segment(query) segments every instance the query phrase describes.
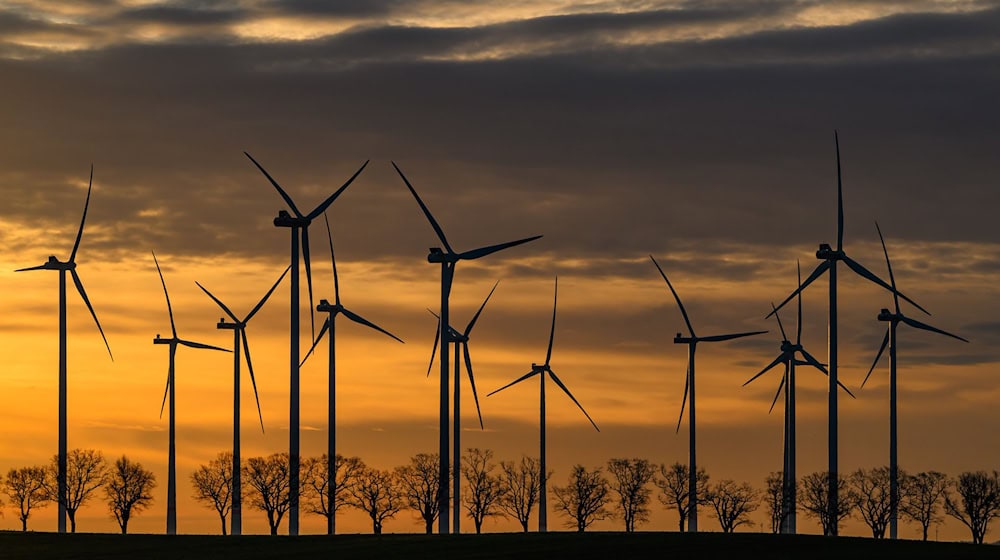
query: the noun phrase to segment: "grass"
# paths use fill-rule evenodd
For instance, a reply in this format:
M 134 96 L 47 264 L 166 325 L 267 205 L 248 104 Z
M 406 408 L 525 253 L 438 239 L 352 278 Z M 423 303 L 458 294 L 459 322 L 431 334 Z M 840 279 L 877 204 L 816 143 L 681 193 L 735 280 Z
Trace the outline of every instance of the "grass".
M 278 537 L 256 535 L 236 537 L 197 535 L 165 536 L 161 535 L 68 534 L 0 532 L 0 559 L 73 559 L 96 558 L 112 560 L 139 559 L 201 559 L 238 558 L 242 560 L 294 557 L 300 559 L 333 557 L 339 560 L 378 558 L 415 560 L 448 558 L 475 559 L 514 558 L 521 560 L 651 558 L 683 558 L 741 560 L 793 558 L 855 560 L 864 558 L 959 559 L 1000 558 L 1000 548 L 993 545 L 907 541 L 882 541 L 852 537 L 831 538 L 812 535 L 776 535 L 752 533 L 723 534 L 719 533 L 686 534 L 669 532 L 603 533 L 494 534 L 441 536 L 437 535 L 357 535 Z

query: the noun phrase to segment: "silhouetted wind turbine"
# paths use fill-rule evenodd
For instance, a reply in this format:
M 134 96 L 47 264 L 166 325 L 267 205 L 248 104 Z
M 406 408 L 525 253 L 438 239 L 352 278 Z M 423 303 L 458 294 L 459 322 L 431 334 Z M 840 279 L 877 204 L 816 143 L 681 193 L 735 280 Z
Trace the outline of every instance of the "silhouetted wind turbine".
M 554 296 L 553 317 L 546 357 L 544 364 L 532 363 L 532 369 L 526 374 L 506 385 L 488 394 L 490 396 L 516 384 L 538 375 L 540 380 L 540 478 L 539 505 L 539 532 L 547 532 L 547 480 L 546 459 L 546 435 L 545 426 L 546 422 L 545 407 L 545 382 L 546 374 L 551 377 L 552 381 L 577 405 L 598 432 L 599 428 L 582 406 L 550 367 L 554 337 L 558 284 L 558 278 L 556 278 Z
M 44 264 L 33 267 L 19 269 L 15 272 L 38 270 L 55 270 L 59 272 L 59 360 L 58 419 L 57 488 L 58 496 L 63 497 L 67 496 L 67 318 L 66 295 L 66 272 L 69 271 L 77 290 L 92 315 L 113 362 L 113 357 L 106 337 L 77 272 L 75 258 L 81 241 L 92 189 L 93 169 L 92 165 L 83 215 L 71 254 L 67 262 L 60 261 L 54 256 L 50 256 Z M 57 527 L 59 533 L 66 533 L 66 515 L 65 500 L 58 499 Z
M 890 539 L 896 539 L 898 535 L 898 507 L 899 497 L 897 439 L 897 361 L 896 328 L 901 322 L 914 328 L 937 333 L 969 343 L 967 339 L 907 317 L 901 312 L 893 273 L 882 233 L 876 222 L 877 229 L 885 256 L 892 288 L 895 312 L 891 313 L 889 309 L 883 308 L 876 319 L 889 323 L 886 333 L 875 359 L 861 386 L 863 388 L 887 346 L 889 347 L 890 394 L 890 444 L 889 448 L 890 490 Z
M 789 341 L 780 319 L 780 314 L 775 314 L 782 337 L 781 352 L 771 363 L 743 384 L 745 386 L 779 364 L 784 364 L 785 370 L 769 412 L 773 409 L 779 397 L 784 391 L 784 430 L 782 500 L 782 512 L 780 524 L 780 532 L 788 534 L 795 534 L 797 530 L 796 515 L 797 507 L 796 484 L 796 447 L 795 413 L 796 409 L 795 382 L 795 365 L 809 365 L 828 375 L 826 368 L 815 358 L 804 349 L 801 343 L 802 316 L 801 293 L 798 297 L 798 307 L 796 340 L 794 344 Z M 797 286 L 801 281 L 800 270 Z M 801 355 L 802 359 L 796 358 L 797 353 Z
M 901 293 L 897 292 L 888 284 L 846 254 L 843 248 L 844 221 L 839 139 L 835 130 L 835 139 L 837 166 L 838 210 L 837 250 L 833 250 L 828 243 L 820 244 L 816 256 L 821 262 L 803 283 L 766 317 L 769 317 L 824 273 L 829 271 L 829 378 L 828 403 L 829 415 L 828 440 L 828 473 L 829 519 L 838 519 L 838 426 L 837 422 L 838 398 L 838 334 L 837 311 L 837 262 L 842 261 L 853 271 L 860 276 L 898 295 L 926 313 L 930 314 L 913 301 Z M 837 523 L 832 523 L 830 527 L 833 536 L 838 533 Z
M 439 448 L 440 463 L 439 480 L 439 533 L 449 533 L 449 509 L 450 505 L 449 468 L 451 464 L 448 446 L 448 403 L 449 397 L 448 386 L 449 374 L 447 346 L 448 342 L 447 329 L 449 325 L 449 297 L 457 262 L 461 260 L 471 260 L 480 258 L 502 250 L 538 239 L 541 235 L 457 253 L 452 248 L 446 238 L 442 229 L 398 166 L 392 161 L 393 166 L 412 194 L 440 240 L 444 246 L 444 250 L 438 247 L 432 247 L 428 256 L 428 262 L 441 264 L 442 276 L 441 283 L 440 338 L 440 367 Z M 456 457 L 456 469 L 460 458 Z
M 335 303 L 331 305 L 326 299 L 322 299 L 316 309 L 321 312 L 327 312 L 328 316 L 312 346 L 302 361 L 303 365 L 326 333 L 329 332 L 328 343 L 328 365 L 329 369 L 328 386 L 328 433 L 327 502 L 331 511 L 335 511 L 334 505 L 336 486 L 336 397 L 335 387 L 336 367 L 335 347 L 336 341 L 335 331 L 337 314 L 342 314 L 353 322 L 380 332 L 402 343 L 403 341 L 391 333 L 344 307 L 341 302 L 339 292 L 339 280 L 337 272 L 334 251 L 329 223 L 324 212 L 328 236 L 333 273 L 335 293 Z M 327 517 L 327 533 L 331 535 L 335 534 L 335 514 Z
M 450 326 L 448 328 L 449 342 L 454 345 L 454 375 L 453 450 L 456 463 L 460 463 L 461 455 L 461 424 L 460 403 L 461 359 L 460 350 L 464 350 L 464 358 L 481 428 L 483 430 L 483 422 L 476 389 L 468 343 L 472 330 L 479 317 L 495 290 L 499 282 L 498 280 L 462 333 Z M 461 469 L 452 469 L 455 507 L 453 511 L 453 533 L 460 533 L 460 509 Z M 439 326 L 436 332 L 430 363 L 428 369 L 428 377 L 432 366 L 441 330 Z M 440 317 L 431 311 L 434 316 L 440 321 Z
M 259 400 L 245 328 L 250 319 L 259 311 L 288 272 L 289 266 L 281 275 L 274 284 L 252 310 L 241 320 L 219 299 L 197 281 L 196 284 L 232 319 L 232 323 L 225 322 L 225 318 L 220 318 L 216 328 L 232 330 L 234 334 L 234 364 L 233 437 L 233 467 L 231 525 L 231 535 L 240 535 L 242 526 L 241 505 L 242 498 L 240 444 L 240 422 L 241 418 L 240 395 L 240 379 L 241 345 L 246 358 L 247 366 L 252 383 L 262 431 L 264 430 Z
M 686 400 L 689 413 L 689 467 L 688 532 L 697 532 L 697 484 L 695 418 L 695 353 L 698 342 L 714 342 L 725 341 L 743 337 L 766 333 L 768 331 L 758 331 L 700 337 L 696 335 L 680 298 L 662 269 L 655 259 L 650 255 L 651 259 L 663 278 L 666 282 L 678 305 L 687 327 L 690 337 L 684 337 L 678 332 L 674 340 L 675 344 L 688 344 L 688 365 L 684 393 L 684 397 L 677 426 L 678 433 L 683 415 Z
M 178 344 L 199 349 L 206 349 L 229 352 L 229 350 L 201 343 L 180 339 L 177 334 L 168 293 L 160 266 L 153 252 L 154 261 L 164 290 L 171 326 L 171 338 L 162 338 L 158 333 L 152 344 L 169 344 L 169 367 L 163 403 L 161 405 L 160 418 L 169 395 L 169 424 L 168 465 L 167 509 L 166 531 L 168 535 L 176 535 L 176 488 L 175 447 L 175 356 Z
M 308 214 L 301 214 L 291 198 L 261 165 L 251 155 L 244 153 L 266 177 L 295 215 L 291 216 L 286 210 L 281 210 L 273 222 L 276 227 L 286 227 L 291 229 L 291 291 L 290 314 L 290 375 L 289 470 L 290 493 L 288 515 L 289 535 L 298 535 L 299 516 L 300 466 L 299 454 L 300 444 L 300 425 L 299 404 L 300 388 L 299 369 L 300 365 L 299 346 L 299 243 L 301 238 L 301 250 L 305 265 L 309 295 L 312 334 L 315 339 L 313 315 L 312 285 L 308 229 L 311 221 L 323 213 L 342 192 L 348 187 L 367 165 L 367 161 L 336 191 Z

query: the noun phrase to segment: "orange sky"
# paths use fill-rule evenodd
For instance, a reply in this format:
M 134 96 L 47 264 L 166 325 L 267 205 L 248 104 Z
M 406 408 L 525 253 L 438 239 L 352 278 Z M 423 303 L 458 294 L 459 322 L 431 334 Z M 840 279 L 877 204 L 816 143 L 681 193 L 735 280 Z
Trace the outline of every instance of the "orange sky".
M 0 185 L 9 209 L 0 219 L 0 352 L 5 358 L 0 383 L 0 470 L 47 462 L 56 451 L 57 277 L 49 272 L 12 272 L 70 253 L 86 191 L 86 165 L 95 162 L 94 191 L 78 268 L 116 357 L 112 364 L 82 301 L 69 293 L 69 444 L 138 459 L 158 476 L 154 507 L 131 522 L 133 532 L 163 531 L 166 482 L 167 419 L 158 417 L 167 367 L 167 352 L 150 341 L 170 326 L 150 250 L 158 252 L 181 337 L 228 348 L 232 336 L 215 330 L 218 308 L 193 284 L 197 280 L 243 316 L 287 265 L 288 232 L 270 224 L 282 200 L 239 152 L 249 150 L 303 207 L 313 208 L 370 156 L 370 165 L 331 210 L 344 305 L 406 340 L 405 346 L 341 320 L 338 332 L 338 439 L 340 451 L 385 469 L 437 448 L 437 380 L 425 376 L 433 335 L 440 268 L 426 262 L 427 247 L 439 244 L 388 161 L 399 162 L 458 250 L 544 233 L 541 240 L 459 267 L 451 300 L 453 324 L 462 328 L 497 279 L 501 281 L 470 342 L 486 430 L 479 431 L 467 385 L 463 386 L 464 445 L 492 448 L 499 460 L 537 453 L 537 381 L 483 398 L 545 358 L 554 275 L 559 275 L 559 309 L 552 365 L 601 428 L 597 434 L 567 398 L 550 393 L 548 461 L 560 486 L 574 463 L 602 467 L 610 457 L 644 457 L 661 464 L 687 460 L 687 424 L 674 434 L 687 354 L 671 341 L 684 322 L 647 254 L 656 255 L 684 301 L 699 335 L 769 329 L 770 333 L 738 342 L 701 345 L 698 356 L 699 461 L 715 480 L 734 478 L 758 485 L 781 464 L 781 410 L 767 415 L 778 372 L 742 389 L 740 385 L 777 355 L 780 338 L 764 314 L 793 288 L 796 258 L 810 272 L 817 243 L 835 241 L 832 127 L 843 127 L 847 253 L 887 278 L 873 220 L 883 225 L 899 288 L 935 313 L 927 322 L 973 340 L 971 344 L 900 329 L 900 462 L 903 469 L 958 472 L 999 467 L 995 383 L 1000 243 L 989 219 L 997 206 L 987 129 L 997 114 L 966 115 L 978 98 L 935 99 L 930 89 L 900 99 L 887 78 L 825 104 L 826 81 L 870 70 L 867 55 L 887 56 L 890 71 L 915 63 L 934 82 L 943 70 L 924 68 L 952 54 L 948 41 L 914 46 L 904 31 L 919 18 L 966 23 L 967 3 L 869 4 L 755 13 L 734 8 L 707 13 L 676 5 L 521 3 L 516 11 L 407 1 L 382 13 L 319 14 L 229 10 L 198 12 L 198 26 L 159 5 L 122 5 L 90 13 L 56 1 L 11 4 L 11 31 L 0 44 L 0 65 L 16 78 L 1 95 Z M 179 532 L 216 532 L 215 513 L 190 499 L 189 473 L 231 444 L 231 356 L 180 348 L 177 360 Z M 248 327 L 266 433 L 260 434 L 248 381 L 243 384 L 243 457 L 288 451 L 288 285 L 286 280 Z M 888 386 L 885 362 L 856 400 L 841 398 L 840 467 L 844 473 L 887 463 Z M 881 339 L 883 327 L 874 317 L 891 299 L 841 266 L 841 380 L 857 390 Z M 826 380 L 806 370 L 799 376 L 799 474 L 826 467 Z M 325 452 L 326 354 L 310 359 L 302 371 L 302 453 Z M 826 279 L 806 291 L 803 343 L 818 359 L 826 356 Z M 795 51 L 781 40 L 817 45 L 839 33 L 879 39 L 833 67 L 833 54 Z M 316 301 L 333 293 L 323 225 L 311 229 Z M 79 512 L 79 531 L 116 530 L 99 497 Z M 758 82 L 761 93 L 717 81 L 721 60 Z M 783 73 L 802 80 L 803 96 L 766 90 Z M 654 502 L 649 530 L 674 530 L 677 518 Z M 388 532 L 420 531 L 415 513 L 403 512 L 384 526 Z M 341 532 L 369 532 L 363 515 L 348 511 L 337 522 Z M 32 516 L 31 529 L 54 530 L 54 506 Z M 264 513 L 244 511 L 245 532 L 266 532 Z M 951 519 L 940 528 L 941 539 L 967 539 L 966 529 Z M 302 513 L 303 533 L 322 532 L 321 517 Z M 485 530 L 516 530 L 509 520 L 489 520 Z M 850 520 L 845 534 L 871 534 L 859 520 Z M 439 50 L 410 55 L 395 42 Z M 908 116 L 918 109 L 934 117 L 913 125 Z M 19 526 L 9 509 L 0 529 Z M 918 537 L 918 528 L 902 524 L 901 536 Z M 802 520 L 801 531 L 820 532 L 816 522 Z M 701 527 L 718 528 L 704 509 Z M 754 530 L 767 530 L 763 509 Z

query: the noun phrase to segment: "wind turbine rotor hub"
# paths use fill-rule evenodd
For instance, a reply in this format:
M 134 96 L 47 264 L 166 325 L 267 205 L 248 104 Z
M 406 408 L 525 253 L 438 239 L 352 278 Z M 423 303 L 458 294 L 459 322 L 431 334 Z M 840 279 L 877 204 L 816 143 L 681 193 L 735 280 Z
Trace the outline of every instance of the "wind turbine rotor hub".
M 433 247 L 428 250 L 430 251 L 427 258 L 428 262 L 433 263 L 456 263 L 459 259 L 456 254 L 444 252 L 441 248 Z

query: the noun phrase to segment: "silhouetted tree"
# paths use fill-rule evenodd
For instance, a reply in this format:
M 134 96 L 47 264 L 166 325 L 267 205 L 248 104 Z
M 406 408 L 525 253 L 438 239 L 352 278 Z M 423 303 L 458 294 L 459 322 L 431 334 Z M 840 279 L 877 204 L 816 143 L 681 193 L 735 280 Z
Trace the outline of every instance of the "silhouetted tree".
M 900 512 L 904 517 L 920 524 L 922 528 L 922 537 L 925 542 L 928 538 L 929 527 L 933 524 L 942 522 L 943 518 L 940 514 L 939 506 L 942 502 L 950 484 L 947 476 L 942 473 L 934 471 L 929 471 L 912 475 L 902 475 Z
M 964 472 L 959 475 L 956 486 L 961 503 L 953 499 L 948 492 L 945 496 L 945 512 L 950 516 L 959 520 L 970 529 L 974 543 L 982 544 L 988 529 L 988 524 L 992 519 L 1000 517 L 1000 474 L 995 470 L 991 474 L 984 471 Z
M 481 533 L 482 523 L 486 517 L 500 515 L 498 502 L 502 493 L 500 483 L 497 477 L 492 474 L 497 465 L 492 462 L 493 453 L 490 449 L 468 448 L 466 453 L 462 458 L 462 474 L 467 484 L 467 490 L 464 494 L 463 501 L 467 511 L 474 522 L 476 533 Z
M 846 478 L 842 475 L 838 476 L 838 510 L 836 520 L 831 519 L 829 508 L 829 474 L 825 472 L 814 472 L 802 478 L 802 490 L 799 496 L 799 505 L 807 514 L 820 522 L 824 535 L 831 535 L 835 522 L 838 529 L 852 513 L 857 504 L 857 494 L 848 486 Z
M 289 453 L 277 453 L 264 457 L 250 457 L 243 466 L 242 477 L 250 487 L 247 497 L 247 505 L 258 509 L 266 513 L 271 535 L 277 535 L 279 525 L 284 515 L 289 510 L 290 468 Z
M 433 533 L 433 526 L 439 512 L 439 454 L 420 453 L 410 458 L 410 464 L 395 468 L 395 474 L 408 507 L 418 512 L 425 525 L 425 532 L 429 534 Z
M 359 457 L 344 457 L 339 454 L 335 454 L 334 469 L 334 480 L 333 505 L 329 503 L 328 487 L 329 483 L 328 471 L 329 465 L 328 455 L 324 453 L 319 457 L 309 457 L 304 460 L 302 466 L 302 480 L 305 491 L 301 497 L 308 512 L 324 516 L 328 520 L 347 504 L 348 488 L 354 481 L 363 464 Z M 328 528 L 332 525 L 328 522 Z
M 610 482 L 610 487 L 618 496 L 618 509 L 624 521 L 626 532 L 634 532 L 636 524 L 648 521 L 649 513 L 648 505 L 652 491 L 648 486 L 655 474 L 655 467 L 647 459 L 639 459 L 613 458 L 608 461 L 608 472 L 612 474 L 613 478 Z
M 201 465 L 191 476 L 191 481 L 195 489 L 194 498 L 209 507 L 214 507 L 220 517 L 222 535 L 227 535 L 226 520 L 232 508 L 233 476 L 232 468 L 233 460 L 231 451 L 220 452 L 208 465 Z
M 48 472 L 45 467 L 37 466 L 30 467 L 11 468 L 3 482 L 3 491 L 19 509 L 19 519 L 22 524 L 22 531 L 27 531 L 27 522 L 30 516 L 31 510 L 48 505 L 49 497 L 46 488 L 46 479 Z
M 67 465 L 66 496 L 59 496 L 57 484 L 58 464 L 58 456 L 54 456 L 48 468 L 49 472 L 45 478 L 47 495 L 51 500 L 63 503 L 71 524 L 71 532 L 75 534 L 76 526 L 75 516 L 78 509 L 89 500 L 95 491 L 103 486 L 106 469 L 106 463 L 101 452 L 97 450 L 77 448 L 67 452 Z
M 153 499 L 150 491 L 156 486 L 154 473 L 143 468 L 140 463 L 131 461 L 124 455 L 117 460 L 107 474 L 104 488 L 109 509 L 121 528 L 122 534 L 126 534 L 129 520 L 133 514 L 137 514 L 150 505 Z
M 785 516 L 784 505 L 783 472 L 778 471 L 769 473 L 765 481 L 766 487 L 763 498 L 769 518 L 772 532 L 776 534 L 780 532 L 782 527 L 782 520 Z
M 390 472 L 364 466 L 359 472 L 355 483 L 348 489 L 351 496 L 351 505 L 367 513 L 371 519 L 374 534 L 381 534 L 384 521 L 394 517 L 403 506 L 405 502 L 403 495 L 394 476 Z
M 850 475 L 849 481 L 858 500 L 857 507 L 864 521 L 872 529 L 873 539 L 883 539 L 891 517 L 891 506 L 890 491 L 891 479 L 889 467 L 878 467 L 870 470 L 859 469 Z M 899 478 L 903 478 L 902 471 Z
M 597 521 L 607 519 L 611 514 L 605 507 L 609 501 L 609 485 L 602 475 L 600 467 L 588 472 L 583 466 L 578 464 L 573 467 L 569 479 L 569 484 L 564 487 L 554 487 L 553 491 L 557 501 L 557 510 L 569 518 L 567 526 L 576 528 L 578 532 L 584 532 L 586 528 Z
M 688 513 L 688 498 L 689 470 L 686 464 L 675 463 L 671 465 L 660 465 L 660 471 L 661 477 L 654 478 L 654 483 L 659 487 L 660 492 L 657 499 L 668 508 L 675 507 L 679 515 L 679 531 L 684 532 Z M 700 496 L 707 495 L 709 477 L 704 468 L 699 468 L 697 475 L 697 491 Z
M 498 478 L 501 488 L 501 495 L 497 505 L 506 514 L 517 519 L 520 523 L 524 532 L 528 532 L 528 525 L 531 512 L 539 497 L 541 476 L 540 475 L 540 462 L 532 457 L 522 456 L 519 463 L 500 461 L 501 471 Z
M 752 525 L 749 515 L 758 509 L 761 496 L 760 492 L 747 483 L 737 483 L 731 480 L 722 480 L 708 491 L 705 498 L 713 507 L 713 513 L 725 533 L 732 533 L 739 525 Z

